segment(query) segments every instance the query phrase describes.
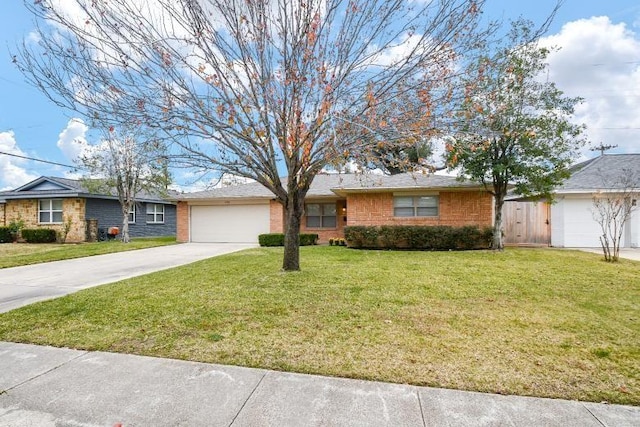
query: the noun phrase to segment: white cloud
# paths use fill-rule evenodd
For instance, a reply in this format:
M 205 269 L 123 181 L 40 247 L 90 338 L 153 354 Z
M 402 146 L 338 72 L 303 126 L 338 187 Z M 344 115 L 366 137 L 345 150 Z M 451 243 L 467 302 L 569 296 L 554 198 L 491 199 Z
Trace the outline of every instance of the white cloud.
M 85 136 L 89 128 L 80 118 L 72 118 L 68 123 L 66 127 L 59 135 L 57 145 L 66 157 L 73 162 L 83 153 L 87 146 L 87 142 Z
M 27 160 L 3 154 L 0 154 L 0 190 L 10 190 L 21 186 L 32 180 L 36 179 L 38 175 L 31 174 L 24 165 L 28 162 Z M 11 130 L 6 132 L 0 132 L 0 151 L 6 153 L 23 156 L 27 155 L 19 148 L 15 139 L 15 135 Z
M 388 67 L 400 62 L 409 55 L 412 51 L 416 49 L 419 43 L 421 43 L 422 39 L 419 35 L 413 34 L 404 34 L 401 39 L 397 44 L 391 44 L 382 48 L 383 49 L 375 54 L 371 59 L 371 64 L 384 67 Z M 370 51 L 374 52 L 380 47 L 372 46 Z
M 640 61 L 640 36 L 622 23 L 614 25 L 608 17 L 594 17 L 571 22 L 564 25 L 559 33 L 541 40 L 544 45 L 561 47 L 560 51 L 551 53 L 549 57 L 549 79 L 569 96 L 580 96 L 586 101 L 576 109 L 576 121 L 586 123 L 588 127 L 587 136 L 592 145 L 617 145 L 615 152 L 640 152 Z M 583 154 L 592 157 L 587 148 Z
M 35 31 L 31 31 L 27 36 L 26 38 L 26 42 L 32 44 L 37 44 L 41 41 L 41 37 L 39 33 Z

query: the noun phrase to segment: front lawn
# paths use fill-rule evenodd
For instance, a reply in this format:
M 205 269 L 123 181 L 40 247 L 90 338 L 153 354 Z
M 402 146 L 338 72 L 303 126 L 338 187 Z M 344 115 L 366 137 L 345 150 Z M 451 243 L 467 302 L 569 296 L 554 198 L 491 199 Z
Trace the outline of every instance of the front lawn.
M 175 237 L 157 237 L 153 238 L 132 238 L 130 243 L 124 244 L 117 240 L 101 242 L 70 244 L 38 244 L 14 243 L 0 244 L 0 268 L 4 268 L 83 257 L 160 246 L 177 243 Z
M 360 251 L 337 247 L 303 247 L 301 256 L 303 272 L 280 273 L 282 248 L 253 249 L 88 290 L 0 315 L 0 340 L 129 353 L 308 373 L 490 392 L 640 405 L 640 263 L 622 260 L 619 264 L 604 263 L 599 255 L 570 251 L 543 249 L 510 249 L 503 252 L 408 252 Z

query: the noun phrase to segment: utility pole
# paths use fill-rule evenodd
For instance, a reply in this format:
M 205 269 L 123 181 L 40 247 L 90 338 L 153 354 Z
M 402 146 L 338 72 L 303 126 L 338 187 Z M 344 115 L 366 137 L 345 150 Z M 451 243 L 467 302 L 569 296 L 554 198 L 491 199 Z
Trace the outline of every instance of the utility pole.
M 613 149 L 618 147 L 618 145 L 604 145 L 601 141 L 600 144 L 598 146 L 594 146 L 590 148 L 590 151 L 599 151 L 601 152 L 600 156 L 604 155 L 604 152 L 608 150 Z

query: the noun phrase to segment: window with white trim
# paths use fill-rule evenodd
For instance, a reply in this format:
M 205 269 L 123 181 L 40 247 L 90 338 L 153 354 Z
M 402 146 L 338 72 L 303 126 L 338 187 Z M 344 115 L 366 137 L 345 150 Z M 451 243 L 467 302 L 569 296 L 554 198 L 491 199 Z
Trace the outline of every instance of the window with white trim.
M 394 217 L 437 217 L 439 214 L 439 196 L 394 196 Z
M 133 203 L 130 208 L 129 212 L 128 213 L 128 223 L 133 224 L 135 224 L 136 220 L 136 207 L 135 203 Z
M 165 212 L 163 204 L 156 204 L 148 203 L 146 206 L 146 222 L 151 224 L 155 223 L 159 224 L 164 222 L 164 218 Z
M 40 199 L 38 205 L 38 219 L 39 223 L 63 223 L 63 199 Z
M 306 204 L 305 213 L 306 211 L 306 228 L 336 228 L 337 221 L 336 218 L 336 204 L 334 203 L 323 204 L 317 203 Z

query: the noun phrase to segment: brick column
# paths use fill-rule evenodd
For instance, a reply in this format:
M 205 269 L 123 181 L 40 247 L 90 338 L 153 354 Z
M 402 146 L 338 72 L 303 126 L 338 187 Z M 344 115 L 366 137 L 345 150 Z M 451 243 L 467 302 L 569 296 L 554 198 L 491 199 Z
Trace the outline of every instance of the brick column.
M 177 229 L 176 240 L 179 242 L 189 242 L 189 230 L 190 226 L 189 221 L 189 206 L 187 202 L 183 201 L 179 201 L 176 208 L 177 220 L 176 218 L 177 225 L 176 223 Z

